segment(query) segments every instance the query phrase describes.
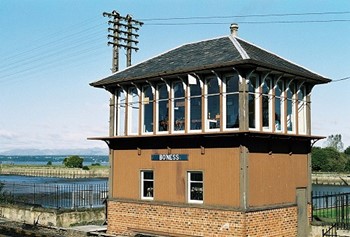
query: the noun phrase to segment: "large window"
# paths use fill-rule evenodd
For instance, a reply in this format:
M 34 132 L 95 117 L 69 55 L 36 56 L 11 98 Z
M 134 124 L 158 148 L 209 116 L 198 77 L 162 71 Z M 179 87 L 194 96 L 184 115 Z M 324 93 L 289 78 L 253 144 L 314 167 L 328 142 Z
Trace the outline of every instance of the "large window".
M 306 112 L 307 108 L 306 97 L 306 89 L 304 85 L 301 85 L 298 91 L 298 130 L 299 134 L 306 134 Z
M 279 132 L 283 131 L 283 126 L 282 126 L 284 119 L 283 121 L 284 115 L 283 117 L 284 112 L 283 107 L 283 93 L 284 89 L 283 86 L 283 82 L 282 80 L 278 80 L 276 83 L 275 88 L 275 131 Z
M 126 94 L 124 90 L 122 89 L 118 89 L 117 92 L 117 97 L 116 116 L 116 120 L 117 130 L 116 128 L 117 134 L 118 136 L 122 136 L 126 135 L 125 130 L 125 126 L 126 104 Z
M 256 118 L 259 113 L 257 111 L 260 107 L 258 102 L 259 98 L 258 91 L 258 84 L 259 80 L 257 76 L 256 75 L 252 75 L 249 79 L 248 84 L 248 93 L 249 113 L 249 128 L 256 129 L 257 127 L 257 120 Z
M 261 86 L 262 94 L 262 123 L 263 129 L 268 130 L 272 129 L 271 128 L 270 124 L 271 120 L 272 110 L 272 102 L 271 87 L 272 81 L 270 77 L 268 77 L 262 82 Z
M 235 76 L 226 77 L 225 83 L 226 87 L 225 100 L 224 100 L 226 104 L 226 128 L 239 128 L 239 93 L 238 95 L 239 89 L 238 91 L 239 83 L 239 79 L 237 74 L 233 75 Z
M 203 203 L 203 172 L 193 171 L 192 172 L 188 172 L 188 202 L 191 203 Z
M 146 85 L 142 88 L 143 94 L 142 104 L 143 108 L 143 114 L 142 118 L 143 120 L 142 124 L 143 124 L 142 132 L 145 133 L 149 133 L 153 132 L 153 107 L 154 109 L 153 102 L 153 95 L 152 88 L 150 85 Z
M 201 130 L 202 128 L 202 96 L 201 98 L 202 93 L 201 82 L 200 80 L 196 78 L 192 78 L 192 81 L 189 81 L 190 98 L 189 100 L 190 106 L 189 110 L 190 119 L 189 117 L 190 125 L 190 130 Z
M 131 134 L 136 134 L 138 133 L 139 121 L 139 106 L 140 108 L 139 102 L 139 98 L 138 91 L 136 87 L 130 87 L 129 90 L 128 97 L 129 95 L 128 102 L 128 129 L 129 127 L 128 133 Z
M 169 116 L 168 113 L 168 94 L 167 85 L 164 83 L 160 83 L 162 84 L 158 84 L 157 88 L 158 94 L 157 108 L 157 112 L 158 116 L 157 117 L 158 127 L 158 131 L 168 131 Z
M 206 83 L 207 93 L 206 98 L 207 108 L 206 106 L 207 120 L 207 129 L 216 129 L 220 128 L 220 93 L 219 80 L 217 77 L 207 78 Z
M 149 200 L 153 200 L 154 194 L 154 178 L 153 171 L 148 170 L 146 171 L 141 171 L 141 199 Z
M 287 131 L 290 132 L 295 132 L 295 111 L 294 104 L 295 106 L 294 96 L 296 88 L 294 87 L 296 87 L 294 82 L 291 82 L 288 87 L 286 92 L 287 94 Z
M 183 82 L 179 81 L 177 81 L 173 83 L 173 98 L 174 96 L 173 103 L 173 107 L 172 105 L 173 111 L 173 130 L 176 131 L 183 131 L 185 127 L 185 94 L 183 84 Z

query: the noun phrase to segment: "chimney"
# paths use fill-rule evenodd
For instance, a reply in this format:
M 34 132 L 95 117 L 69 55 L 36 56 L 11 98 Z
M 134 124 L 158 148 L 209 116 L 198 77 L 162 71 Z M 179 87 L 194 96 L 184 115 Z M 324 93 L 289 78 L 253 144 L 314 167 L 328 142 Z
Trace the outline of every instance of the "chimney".
M 231 36 L 236 37 L 237 35 L 238 29 L 239 27 L 237 23 L 233 23 L 230 25 L 231 35 Z

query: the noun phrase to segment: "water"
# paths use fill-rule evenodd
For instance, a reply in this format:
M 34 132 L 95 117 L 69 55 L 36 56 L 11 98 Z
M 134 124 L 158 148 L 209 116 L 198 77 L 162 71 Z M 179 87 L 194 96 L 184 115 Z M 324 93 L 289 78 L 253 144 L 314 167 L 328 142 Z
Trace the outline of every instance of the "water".
M 97 207 L 102 207 L 108 191 L 108 178 L 84 178 L 74 179 L 45 177 L 37 177 L 13 175 L 0 175 L 0 180 L 1 186 L 0 191 L 2 199 L 7 200 L 10 204 L 12 202 L 31 205 L 34 204 L 44 207 L 55 208 L 73 208 L 82 207 L 86 208 Z
M 24 176 L 16 175 L 0 175 L 0 182 L 11 183 L 27 183 L 34 184 L 32 183 L 39 184 L 52 184 L 59 185 L 80 184 L 85 185 L 95 184 L 99 184 L 106 183 L 108 179 L 106 178 L 78 178 L 74 179 L 70 178 L 45 177 Z
M 332 185 L 314 185 L 316 184 L 312 185 L 312 191 L 315 192 L 319 192 L 324 193 L 322 192 L 335 193 L 350 193 L 350 186 Z
M 63 160 L 68 156 L 64 155 L 48 155 L 26 156 L 6 156 L 0 155 L 0 163 L 3 164 L 25 165 L 46 165 L 50 160 L 52 163 L 52 165 L 62 165 Z M 86 155 L 88 156 L 81 155 L 83 156 L 79 156 L 84 159 L 83 165 L 88 166 L 95 163 L 98 163 L 104 166 L 108 166 L 108 156 L 100 155 Z

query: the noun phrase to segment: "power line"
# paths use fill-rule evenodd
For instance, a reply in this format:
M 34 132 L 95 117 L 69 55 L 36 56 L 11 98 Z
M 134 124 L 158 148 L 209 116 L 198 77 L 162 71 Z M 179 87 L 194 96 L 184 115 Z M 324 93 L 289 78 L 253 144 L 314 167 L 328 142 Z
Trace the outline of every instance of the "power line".
M 333 80 L 330 82 L 338 82 L 348 80 L 350 79 L 350 76 L 346 77 L 339 79 Z
M 335 15 L 350 14 L 350 11 L 343 11 L 341 12 L 318 12 L 298 13 L 281 13 L 261 14 L 255 14 L 241 15 L 221 16 L 203 16 L 183 17 L 178 17 L 158 18 L 148 18 L 140 19 L 143 21 L 161 21 L 182 20 L 203 19 L 220 19 L 235 18 L 239 18 L 260 17 L 278 17 L 297 16 L 301 16 L 322 15 Z
M 286 24 L 305 23 L 323 23 L 344 22 L 350 22 L 350 19 L 331 19 L 329 20 L 305 20 L 275 21 L 237 21 L 238 24 Z M 181 22 L 177 22 L 175 23 L 145 23 L 146 26 L 175 26 L 194 25 L 228 25 L 232 23 L 232 22 Z

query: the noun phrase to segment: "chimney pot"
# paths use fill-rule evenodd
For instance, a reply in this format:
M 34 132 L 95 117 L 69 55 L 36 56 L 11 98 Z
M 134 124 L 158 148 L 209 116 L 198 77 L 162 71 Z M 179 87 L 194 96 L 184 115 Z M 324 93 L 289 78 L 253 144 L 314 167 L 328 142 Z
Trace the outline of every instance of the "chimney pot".
M 239 27 L 237 23 L 233 23 L 230 25 L 231 35 L 234 37 L 238 36 L 237 35 L 238 29 Z

